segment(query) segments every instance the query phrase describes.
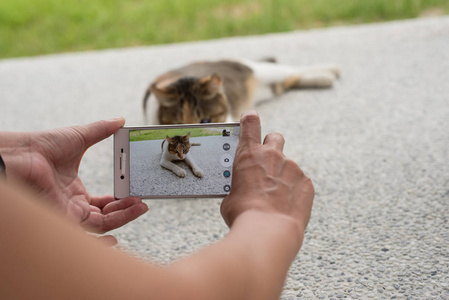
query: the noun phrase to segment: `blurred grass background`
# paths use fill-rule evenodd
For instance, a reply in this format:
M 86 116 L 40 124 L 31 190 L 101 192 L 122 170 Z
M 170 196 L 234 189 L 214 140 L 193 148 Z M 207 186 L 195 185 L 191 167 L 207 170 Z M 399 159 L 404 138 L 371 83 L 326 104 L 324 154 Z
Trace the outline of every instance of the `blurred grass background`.
M 177 128 L 175 129 L 169 129 L 147 130 L 130 130 L 130 142 L 152 140 L 162 140 L 166 138 L 166 136 L 172 137 L 176 135 L 182 136 L 187 135 L 190 131 L 190 137 L 217 136 L 221 136 L 223 127 L 218 130 L 213 130 L 202 128 Z
M 0 0 L 0 58 L 37 55 L 53 53 L 168 43 L 216 38 L 240 35 L 251 35 L 345 24 L 353 24 L 410 18 L 431 15 L 449 14 L 449 0 L 65 0 Z

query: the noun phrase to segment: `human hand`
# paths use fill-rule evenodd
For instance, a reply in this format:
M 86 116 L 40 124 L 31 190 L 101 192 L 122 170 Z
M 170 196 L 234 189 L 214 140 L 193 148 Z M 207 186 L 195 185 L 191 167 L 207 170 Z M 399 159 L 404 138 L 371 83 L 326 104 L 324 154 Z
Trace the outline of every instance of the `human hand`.
M 125 124 L 124 118 L 101 121 L 82 126 L 75 126 L 38 132 L 22 133 L 2 133 L 2 141 L 0 145 L 2 155 L 6 163 L 8 176 L 15 178 L 29 186 L 66 216 L 78 223 L 86 230 L 97 233 L 103 233 L 122 226 L 146 212 L 149 208 L 139 198 L 129 197 L 117 200 L 112 196 L 92 197 L 87 191 L 78 175 L 79 166 L 84 153 L 91 146 L 108 137 Z
M 283 153 L 284 139 L 282 135 L 275 133 L 268 134 L 261 145 L 261 133 L 259 116 L 254 111 L 243 113 L 241 120 L 240 138 L 234 161 L 233 170 L 232 186 L 230 194 L 222 201 L 221 212 L 226 223 L 230 228 L 239 216 L 249 211 L 254 211 L 292 220 L 302 234 L 304 232 L 310 218 L 314 194 L 314 188 L 310 179 L 306 176 L 295 162 L 286 158 Z

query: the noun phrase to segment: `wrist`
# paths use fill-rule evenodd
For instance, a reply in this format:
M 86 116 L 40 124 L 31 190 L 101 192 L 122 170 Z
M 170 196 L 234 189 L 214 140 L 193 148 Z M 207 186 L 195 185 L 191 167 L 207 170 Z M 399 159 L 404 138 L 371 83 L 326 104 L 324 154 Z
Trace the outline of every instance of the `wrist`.
M 304 236 L 304 229 L 300 226 L 298 221 L 291 216 L 279 213 L 272 213 L 255 210 L 248 210 L 238 216 L 235 220 L 231 228 L 231 233 L 234 231 L 240 231 L 248 233 L 248 235 L 255 238 L 264 239 L 271 243 L 273 242 L 278 244 L 279 248 L 285 250 L 292 259 L 296 256 L 302 244 Z

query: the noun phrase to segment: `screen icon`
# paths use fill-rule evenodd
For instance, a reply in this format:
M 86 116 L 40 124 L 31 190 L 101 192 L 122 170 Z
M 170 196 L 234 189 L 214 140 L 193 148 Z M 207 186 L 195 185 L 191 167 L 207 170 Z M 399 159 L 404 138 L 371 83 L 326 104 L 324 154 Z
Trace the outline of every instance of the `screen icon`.
M 229 193 L 231 188 L 229 185 L 225 185 L 224 187 L 224 191 L 227 193 Z
M 230 150 L 231 147 L 230 144 L 226 143 L 224 144 L 223 145 L 223 149 L 226 151 Z
M 233 158 L 230 154 L 226 153 L 227 154 L 223 154 L 220 159 L 220 164 L 224 167 L 228 167 L 232 166 L 233 162 Z
M 231 172 L 229 170 L 225 170 L 223 173 L 223 176 L 227 178 L 231 176 Z

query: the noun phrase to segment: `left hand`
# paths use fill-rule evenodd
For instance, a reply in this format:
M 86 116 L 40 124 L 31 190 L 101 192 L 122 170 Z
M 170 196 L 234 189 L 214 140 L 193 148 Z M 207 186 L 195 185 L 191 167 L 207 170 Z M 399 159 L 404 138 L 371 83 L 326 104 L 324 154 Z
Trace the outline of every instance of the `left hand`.
M 92 197 L 87 191 L 78 175 L 79 166 L 84 153 L 91 146 L 110 136 L 126 123 L 122 117 L 118 119 L 104 120 L 81 126 L 74 126 L 38 132 L 22 133 L 0 133 L 3 140 L 0 145 L 1 152 L 7 166 L 7 175 L 18 179 L 31 187 L 65 215 L 79 224 L 88 231 L 102 233 L 118 228 L 135 219 L 147 211 L 149 207 L 136 197 L 128 197 L 118 200 L 111 196 Z M 115 239 L 110 241 L 115 243 Z

